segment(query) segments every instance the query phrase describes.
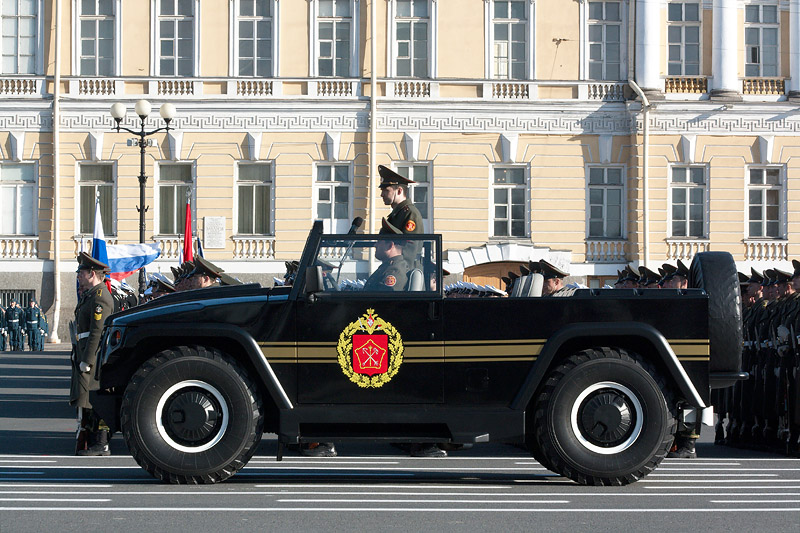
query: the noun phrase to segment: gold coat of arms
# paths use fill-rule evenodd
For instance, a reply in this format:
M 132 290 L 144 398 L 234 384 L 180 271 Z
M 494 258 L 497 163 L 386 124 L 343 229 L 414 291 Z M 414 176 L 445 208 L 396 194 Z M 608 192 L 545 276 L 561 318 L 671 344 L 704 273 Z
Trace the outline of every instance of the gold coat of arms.
M 350 324 L 341 332 L 337 346 L 338 360 L 343 372 L 351 381 L 364 388 L 378 388 L 389 382 L 398 371 L 403 359 L 403 346 L 401 334 L 388 322 L 378 316 L 373 309 L 368 309 L 366 313 Z

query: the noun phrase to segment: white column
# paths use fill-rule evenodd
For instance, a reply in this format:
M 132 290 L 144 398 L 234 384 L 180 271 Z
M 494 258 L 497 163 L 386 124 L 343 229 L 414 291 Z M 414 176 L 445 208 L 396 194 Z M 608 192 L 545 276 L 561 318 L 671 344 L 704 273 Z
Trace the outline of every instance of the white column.
M 638 85 L 645 91 L 654 91 L 663 92 L 660 69 L 661 63 L 660 59 L 662 31 L 661 22 L 662 9 L 664 5 L 664 0 L 636 0 L 635 13 L 636 22 L 635 35 L 635 79 Z
M 737 67 L 737 49 L 738 45 L 737 16 L 738 0 L 713 0 L 712 59 L 712 69 L 711 92 L 723 95 L 732 93 L 737 94 L 741 93 L 741 87 L 738 80 Z
M 796 97 L 800 97 L 800 0 L 791 0 L 789 28 L 790 34 L 790 76 L 789 85 L 787 93 L 791 96 Z

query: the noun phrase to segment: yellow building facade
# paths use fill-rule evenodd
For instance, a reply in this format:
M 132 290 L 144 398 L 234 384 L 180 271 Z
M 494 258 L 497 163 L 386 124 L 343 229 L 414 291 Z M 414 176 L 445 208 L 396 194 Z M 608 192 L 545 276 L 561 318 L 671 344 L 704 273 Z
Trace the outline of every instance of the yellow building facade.
M 147 131 L 165 126 L 157 111 L 166 102 L 178 110 L 168 132 L 155 133 L 146 151 L 146 242 L 161 242 L 162 256 L 148 270 L 168 272 L 178 261 L 187 198 L 204 256 L 240 279 L 269 285 L 284 272 L 284 261 L 298 258 L 313 219 L 322 219 L 328 229 L 346 231 L 355 216 L 365 217 L 368 232 L 391 210 L 379 201 L 376 166 L 383 163 L 417 180 L 410 193 L 424 214 L 426 231 L 443 234 L 446 266 L 454 277 L 495 282 L 518 263 L 545 258 L 568 269 L 576 279 L 597 287 L 629 263 L 654 268 L 708 249 L 732 252 L 741 270 L 771 266 L 788 269 L 800 231 L 800 0 L 28 0 L 0 0 L 3 27 L 0 84 L 0 289 L 5 300 L 21 291 L 35 296 L 60 324 L 74 307 L 74 256 L 91 239 L 95 198 L 99 196 L 105 232 L 109 243 L 139 242 L 139 150 L 128 133 L 116 132 L 109 108 L 119 101 L 129 110 L 120 125 L 139 131 L 134 102 L 146 98 L 154 109 L 145 122 Z

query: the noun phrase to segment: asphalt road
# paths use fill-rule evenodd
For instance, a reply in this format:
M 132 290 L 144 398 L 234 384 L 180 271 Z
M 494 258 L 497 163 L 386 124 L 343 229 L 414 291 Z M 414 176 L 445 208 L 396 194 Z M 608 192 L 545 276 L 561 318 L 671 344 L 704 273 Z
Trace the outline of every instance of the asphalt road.
M 113 437 L 111 457 L 73 457 L 75 429 L 74 411 L 67 404 L 69 381 L 68 352 L 63 344 L 39 353 L 0 353 L 0 532 L 155 531 L 376 531 L 642 531 L 800 531 L 800 459 L 717 446 L 710 442 L 712 431 L 706 431 L 694 460 L 666 460 L 650 477 L 626 487 L 585 488 L 547 471 L 522 450 L 506 445 L 488 444 L 453 453 L 446 459 L 413 459 L 385 444 L 340 444 L 338 458 L 318 459 L 287 455 L 282 462 L 275 462 L 276 441 L 268 434 L 248 466 L 227 482 L 211 486 L 170 486 L 154 480 L 132 460 L 120 435 Z

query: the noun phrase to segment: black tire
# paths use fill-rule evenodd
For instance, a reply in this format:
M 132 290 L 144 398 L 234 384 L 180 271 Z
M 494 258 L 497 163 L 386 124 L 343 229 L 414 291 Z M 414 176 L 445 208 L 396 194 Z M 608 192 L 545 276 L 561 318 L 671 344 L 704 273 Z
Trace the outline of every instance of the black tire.
M 550 373 L 534 405 L 534 429 L 539 450 L 545 459 L 548 468 L 583 485 L 624 485 L 637 481 L 655 469 L 669 451 L 677 425 L 674 402 L 666 384 L 653 367 L 636 354 L 624 350 L 604 347 L 582 351 L 568 358 Z M 601 427 L 610 428 L 605 432 L 589 431 Z
M 710 373 L 732 373 L 741 371 L 743 339 L 742 329 L 741 298 L 737 270 L 732 254 L 725 252 L 703 252 L 695 255 L 690 268 L 689 287 L 704 289 L 709 296 L 709 311 Z M 730 386 L 734 382 L 726 383 L 722 382 L 711 385 L 722 386 Z
M 260 395 L 244 370 L 230 357 L 215 349 L 198 346 L 179 346 L 159 353 L 143 364 L 134 375 L 126 389 L 121 406 L 121 427 L 127 446 L 137 463 L 159 480 L 179 484 L 215 483 L 227 479 L 241 469 L 252 456 L 262 436 L 264 420 Z

